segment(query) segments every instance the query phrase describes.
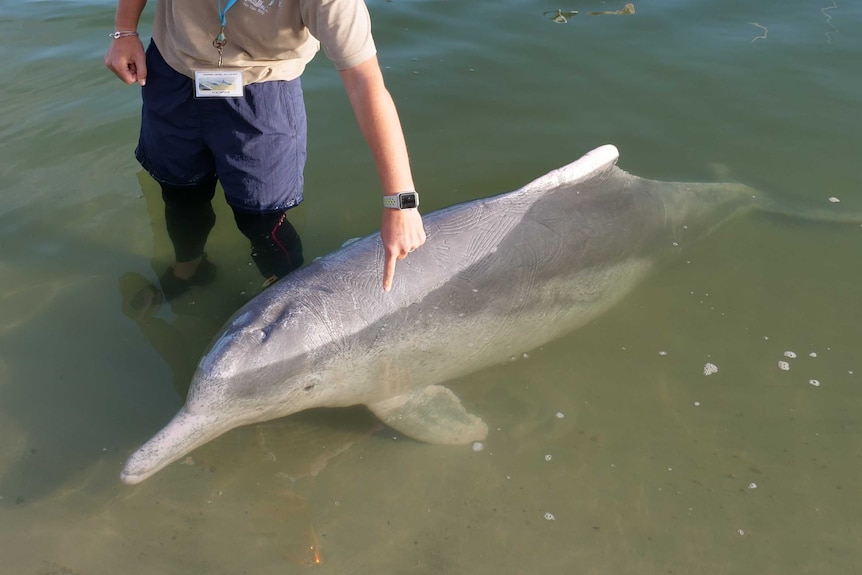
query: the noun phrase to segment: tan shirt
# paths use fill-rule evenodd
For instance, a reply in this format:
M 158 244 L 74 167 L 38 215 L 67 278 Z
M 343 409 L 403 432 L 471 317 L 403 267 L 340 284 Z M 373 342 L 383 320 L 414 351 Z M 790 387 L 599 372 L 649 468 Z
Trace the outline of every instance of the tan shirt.
M 291 80 L 300 76 L 321 45 L 328 57 L 340 71 L 360 64 L 377 53 L 371 33 L 370 16 L 363 0 L 238 0 L 226 13 L 225 36 L 227 43 L 223 50 L 223 68 L 242 69 L 245 83 L 275 80 Z M 216 68 L 218 53 L 212 43 L 221 28 L 217 0 L 158 0 L 153 29 L 153 38 L 166 62 L 180 73 L 193 78 L 195 70 Z M 228 0 L 222 0 L 223 7 Z

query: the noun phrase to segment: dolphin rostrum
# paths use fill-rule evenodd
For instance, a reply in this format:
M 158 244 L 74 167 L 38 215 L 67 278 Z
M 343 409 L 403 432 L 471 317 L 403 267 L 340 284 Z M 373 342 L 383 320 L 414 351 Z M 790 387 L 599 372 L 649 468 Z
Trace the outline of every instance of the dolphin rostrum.
M 638 178 L 616 167 L 618 150 L 607 144 L 513 192 L 455 205 L 424 216 L 427 244 L 399 264 L 392 291 L 380 290 L 379 263 L 384 256 L 378 234 L 359 239 L 289 275 L 246 303 L 229 321 L 198 365 L 184 406 L 167 425 L 129 458 L 120 476 L 125 483 L 138 483 L 231 428 L 293 414 L 312 407 L 337 407 L 364 404 L 386 424 L 412 438 L 433 443 L 464 444 L 485 438 L 488 428 L 481 419 L 465 410 L 457 396 L 441 383 L 528 351 L 583 325 L 619 301 L 665 252 L 710 230 L 738 210 L 754 203 L 752 189 L 742 185 L 665 183 Z

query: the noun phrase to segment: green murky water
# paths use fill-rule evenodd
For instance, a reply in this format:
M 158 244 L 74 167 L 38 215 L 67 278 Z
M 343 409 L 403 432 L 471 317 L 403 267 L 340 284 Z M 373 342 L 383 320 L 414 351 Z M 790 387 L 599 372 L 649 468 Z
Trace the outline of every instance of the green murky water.
M 336 573 L 789 573 L 848 574 L 860 571 L 862 523 L 857 481 L 862 469 L 862 266 L 862 227 L 752 215 L 731 221 L 699 243 L 684 246 L 621 304 L 583 329 L 517 360 L 453 382 L 452 387 L 492 428 L 483 450 L 435 447 L 393 437 L 361 409 L 310 413 L 231 432 L 135 488 L 116 478 L 124 458 L 179 408 L 195 363 L 213 332 L 260 284 L 244 243 L 223 203 L 208 251 L 222 272 L 213 286 L 148 318 L 135 318 L 123 304 L 123 294 L 156 277 L 170 260 L 156 189 L 133 160 L 139 102 L 137 89 L 122 85 L 101 65 L 115 9 L 110 1 L 2 2 L 0 26 L 4 40 L 0 183 L 0 538 L 3 573 L 48 575 L 300 573 L 322 553 L 318 571 Z M 839 0 L 808 0 L 710 3 L 693 0 L 635 2 L 636 14 L 590 17 L 589 12 L 622 10 L 625 2 L 576 2 L 377 0 L 369 2 L 388 84 L 399 105 L 425 210 L 511 190 L 607 141 L 618 145 L 625 170 L 652 179 L 745 182 L 782 201 L 827 205 L 832 197 L 846 213 L 862 213 L 860 176 L 862 4 Z M 298 215 L 309 257 L 322 255 L 379 225 L 376 177 L 335 72 L 322 56 L 303 77 L 311 125 L 306 202 Z M 544 12 L 580 12 L 559 24 Z

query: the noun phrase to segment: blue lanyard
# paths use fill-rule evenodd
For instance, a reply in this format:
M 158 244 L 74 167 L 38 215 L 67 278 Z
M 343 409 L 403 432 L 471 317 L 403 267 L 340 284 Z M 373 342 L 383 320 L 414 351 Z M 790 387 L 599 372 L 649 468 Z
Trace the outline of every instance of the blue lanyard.
M 226 26 L 226 12 L 235 4 L 236 0 L 228 0 L 223 9 L 221 0 L 219 0 L 218 7 L 218 11 L 221 27 L 219 32 L 213 42 L 213 46 L 218 50 L 218 67 L 220 68 L 222 64 L 223 49 L 227 42 L 224 34 L 224 30 Z
M 223 9 L 221 0 L 219 0 L 219 5 L 218 10 L 220 21 L 220 23 L 223 29 L 226 25 L 226 14 L 229 9 L 236 3 L 236 0 L 228 0 Z

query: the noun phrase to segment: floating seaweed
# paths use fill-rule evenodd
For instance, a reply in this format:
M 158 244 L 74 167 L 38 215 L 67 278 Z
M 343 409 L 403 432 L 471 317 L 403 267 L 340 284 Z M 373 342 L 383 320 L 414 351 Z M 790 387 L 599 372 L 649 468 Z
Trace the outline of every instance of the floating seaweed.
M 759 39 L 767 39 L 768 31 L 768 29 L 764 26 L 759 23 L 755 22 L 750 22 L 750 24 L 763 30 L 763 34 L 761 35 L 755 36 L 751 41 L 752 43 Z
M 564 11 L 560 8 L 555 10 L 545 11 L 542 15 L 551 17 L 549 19 L 557 23 L 567 23 L 569 18 L 572 18 L 580 13 L 577 11 Z M 597 11 L 587 13 L 592 16 L 605 15 L 626 15 L 635 14 L 635 8 L 633 3 L 627 3 L 621 10 Z
M 635 14 L 635 6 L 631 3 L 627 3 L 623 8 L 619 10 L 603 11 L 599 11 L 589 12 L 589 15 L 593 16 L 602 15 L 628 15 Z

